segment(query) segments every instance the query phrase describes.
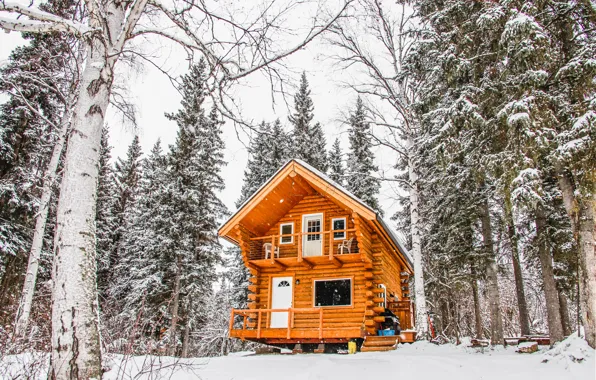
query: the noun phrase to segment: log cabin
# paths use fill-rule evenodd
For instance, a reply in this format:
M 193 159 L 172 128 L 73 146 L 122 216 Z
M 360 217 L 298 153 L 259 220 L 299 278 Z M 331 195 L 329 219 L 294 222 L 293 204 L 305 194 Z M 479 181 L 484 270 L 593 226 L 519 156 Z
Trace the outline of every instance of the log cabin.
M 282 167 L 243 204 L 219 229 L 219 235 L 240 248 L 243 260 L 251 275 L 249 282 L 248 306 L 246 310 L 232 309 L 229 336 L 300 351 L 304 347 L 315 347 L 320 351 L 355 340 L 362 351 L 381 351 L 394 349 L 398 342 L 413 342 L 415 338 L 413 327 L 413 309 L 408 286 L 413 273 L 412 259 L 399 238 L 375 211 L 324 174 L 300 160 L 291 160 Z M 385 308 L 392 310 L 400 319 L 402 334 L 391 337 L 381 337 L 379 332 Z

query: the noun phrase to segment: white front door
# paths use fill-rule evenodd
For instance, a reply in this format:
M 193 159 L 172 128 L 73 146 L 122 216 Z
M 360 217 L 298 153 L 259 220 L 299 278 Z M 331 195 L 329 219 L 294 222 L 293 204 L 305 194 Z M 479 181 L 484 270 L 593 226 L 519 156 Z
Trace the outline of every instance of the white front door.
M 271 309 L 287 309 L 292 307 L 292 287 L 293 277 L 274 277 L 272 280 L 272 304 Z M 288 328 L 288 312 L 271 312 L 270 327 L 272 328 Z
M 303 235 L 303 257 L 314 256 L 322 256 L 322 234 L 310 234 L 308 235 Z M 312 214 L 303 216 L 302 225 L 303 232 L 321 232 L 323 224 L 323 214 Z

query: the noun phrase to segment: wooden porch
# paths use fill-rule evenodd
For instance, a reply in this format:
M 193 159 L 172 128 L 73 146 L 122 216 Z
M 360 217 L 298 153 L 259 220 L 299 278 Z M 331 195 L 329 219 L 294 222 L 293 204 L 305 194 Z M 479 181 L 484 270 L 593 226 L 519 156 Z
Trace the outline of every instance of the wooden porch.
M 351 339 L 364 337 L 364 331 L 358 327 L 337 327 L 337 322 L 332 322 L 335 327 L 327 327 L 325 320 L 325 312 L 323 308 L 289 308 L 287 309 L 252 309 L 244 310 L 232 309 L 229 328 L 229 336 L 241 339 L 271 343 L 300 343 L 316 342 L 339 343 L 346 342 Z M 288 313 L 287 327 L 275 328 L 270 327 L 271 314 L 276 312 Z M 311 326 L 296 327 L 296 315 L 305 315 L 309 315 L 308 319 L 312 321 Z

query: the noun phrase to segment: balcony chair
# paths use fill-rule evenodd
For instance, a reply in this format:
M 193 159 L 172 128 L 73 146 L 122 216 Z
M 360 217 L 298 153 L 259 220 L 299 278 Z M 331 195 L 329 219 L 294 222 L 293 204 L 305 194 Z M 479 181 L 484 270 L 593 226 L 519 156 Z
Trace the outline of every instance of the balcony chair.
M 351 254 L 351 247 L 354 237 L 351 238 L 347 240 L 344 240 L 340 243 L 338 245 L 338 254 L 344 254 L 344 249 L 347 250 L 348 254 Z
M 265 259 L 268 259 L 271 253 L 272 248 L 272 244 L 270 243 L 266 243 L 262 245 L 265 251 Z M 275 247 L 275 257 L 278 258 L 279 258 L 279 247 Z

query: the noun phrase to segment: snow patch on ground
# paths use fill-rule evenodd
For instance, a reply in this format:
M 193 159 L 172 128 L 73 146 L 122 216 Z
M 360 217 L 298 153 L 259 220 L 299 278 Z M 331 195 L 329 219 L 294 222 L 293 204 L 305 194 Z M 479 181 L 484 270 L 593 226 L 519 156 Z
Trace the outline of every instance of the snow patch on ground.
M 594 367 L 594 349 L 590 348 L 587 343 L 583 338 L 577 336 L 577 334 L 573 334 L 561 342 L 555 345 L 556 346 L 544 353 L 542 360 L 543 363 L 548 363 L 561 365 L 565 368 L 570 368 L 575 363 L 581 363 L 585 361 L 588 361 L 592 363 L 592 367 Z
M 581 338 L 571 337 L 550 350 L 542 346 L 537 354 L 519 354 L 515 352 L 517 346 L 480 348 L 473 348 L 468 344 L 438 346 L 427 342 L 399 345 L 397 351 L 374 353 L 358 353 L 354 355 L 320 354 L 280 355 L 255 355 L 251 352 L 234 353 L 226 357 L 181 359 L 171 357 L 139 356 L 126 358 L 120 355 L 112 355 L 106 358 L 106 366 L 112 367 L 105 373 L 104 380 L 137 379 L 155 379 L 188 380 L 192 379 L 211 380 L 287 380 L 409 378 L 420 380 L 452 379 L 461 380 L 526 380 L 530 379 L 551 380 L 594 380 L 596 376 L 595 353 Z M 0 371 L 0 379 L 12 378 L 8 359 L 12 358 L 16 370 L 20 368 L 17 362 L 34 359 L 25 355 L 5 357 L 0 364 L 6 370 Z M 31 379 L 46 379 L 43 371 Z M 549 360 L 542 362 L 546 356 Z

